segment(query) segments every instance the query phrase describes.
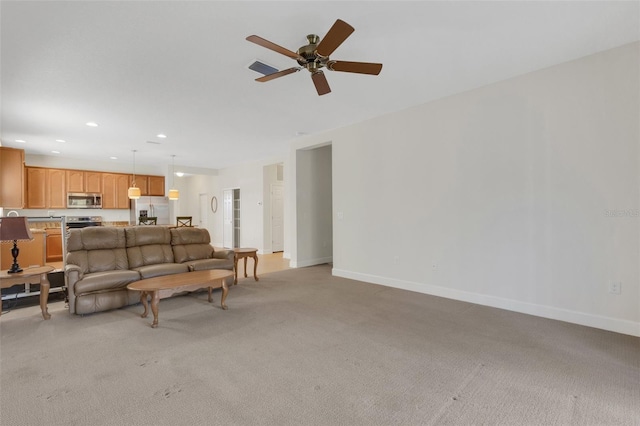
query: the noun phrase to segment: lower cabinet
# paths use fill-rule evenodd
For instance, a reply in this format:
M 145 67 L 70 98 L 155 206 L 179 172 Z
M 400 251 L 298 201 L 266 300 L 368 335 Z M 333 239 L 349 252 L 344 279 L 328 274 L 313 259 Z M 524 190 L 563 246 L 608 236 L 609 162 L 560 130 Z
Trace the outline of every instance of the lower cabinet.
M 62 233 L 60 228 L 46 228 L 46 262 L 63 261 L 62 237 Z

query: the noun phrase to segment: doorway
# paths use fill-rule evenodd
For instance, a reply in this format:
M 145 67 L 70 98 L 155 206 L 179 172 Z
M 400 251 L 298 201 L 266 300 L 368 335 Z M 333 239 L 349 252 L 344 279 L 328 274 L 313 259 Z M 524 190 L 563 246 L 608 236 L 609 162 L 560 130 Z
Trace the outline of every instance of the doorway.
M 223 190 L 223 244 L 225 248 L 236 248 L 240 247 L 240 189 L 235 189 Z
M 284 250 L 284 189 L 282 183 L 273 183 L 271 186 L 271 225 L 272 247 L 272 252 L 280 252 Z

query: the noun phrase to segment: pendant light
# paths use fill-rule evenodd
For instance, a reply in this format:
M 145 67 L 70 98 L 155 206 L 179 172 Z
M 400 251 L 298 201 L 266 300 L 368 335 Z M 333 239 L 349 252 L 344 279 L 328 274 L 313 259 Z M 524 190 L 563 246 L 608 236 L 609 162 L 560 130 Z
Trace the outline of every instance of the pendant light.
M 169 200 L 178 200 L 179 198 L 179 191 L 176 189 L 170 189 L 168 195 Z M 174 187 L 174 179 L 175 171 L 174 173 L 175 163 L 175 155 L 171 155 L 172 159 L 172 169 L 171 173 L 172 177 L 171 182 L 171 187 Z
M 135 154 L 138 150 L 132 150 L 133 154 L 133 175 L 132 186 L 128 188 L 128 198 L 131 199 L 139 199 L 141 195 L 141 191 L 140 188 L 136 187 L 135 174 Z

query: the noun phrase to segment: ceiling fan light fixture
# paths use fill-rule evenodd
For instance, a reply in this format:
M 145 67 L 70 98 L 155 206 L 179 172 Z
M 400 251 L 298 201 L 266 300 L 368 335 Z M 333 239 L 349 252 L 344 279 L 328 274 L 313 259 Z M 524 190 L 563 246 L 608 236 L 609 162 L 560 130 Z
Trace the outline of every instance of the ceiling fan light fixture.
M 331 92 L 329 85 L 321 69 L 325 68 L 330 71 L 335 71 L 374 75 L 379 75 L 383 64 L 375 63 L 330 60 L 329 56 L 354 32 L 354 27 L 338 18 L 322 40 L 317 34 L 307 34 L 308 44 L 301 47 L 295 52 L 256 35 L 247 36 L 246 40 L 286 56 L 297 61 L 298 66 L 280 71 L 272 72 L 256 79 L 257 82 L 265 82 L 294 73 L 304 68 L 309 71 L 317 92 L 321 96 Z

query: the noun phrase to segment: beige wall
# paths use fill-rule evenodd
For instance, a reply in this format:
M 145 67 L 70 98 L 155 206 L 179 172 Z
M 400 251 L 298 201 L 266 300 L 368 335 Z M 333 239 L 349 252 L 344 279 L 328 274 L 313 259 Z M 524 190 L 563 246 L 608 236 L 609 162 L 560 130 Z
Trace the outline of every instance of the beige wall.
M 292 159 L 297 149 L 330 142 L 333 147 L 333 259 L 335 275 L 529 313 L 640 336 L 640 218 L 639 87 L 639 43 L 635 43 L 337 130 L 306 138 L 292 146 Z M 613 295 L 608 292 L 609 281 L 622 282 L 622 295 Z M 291 190 L 298 194 L 305 189 L 293 186 Z M 299 254 L 301 241 L 292 242 Z M 299 202 L 290 209 L 305 209 Z

